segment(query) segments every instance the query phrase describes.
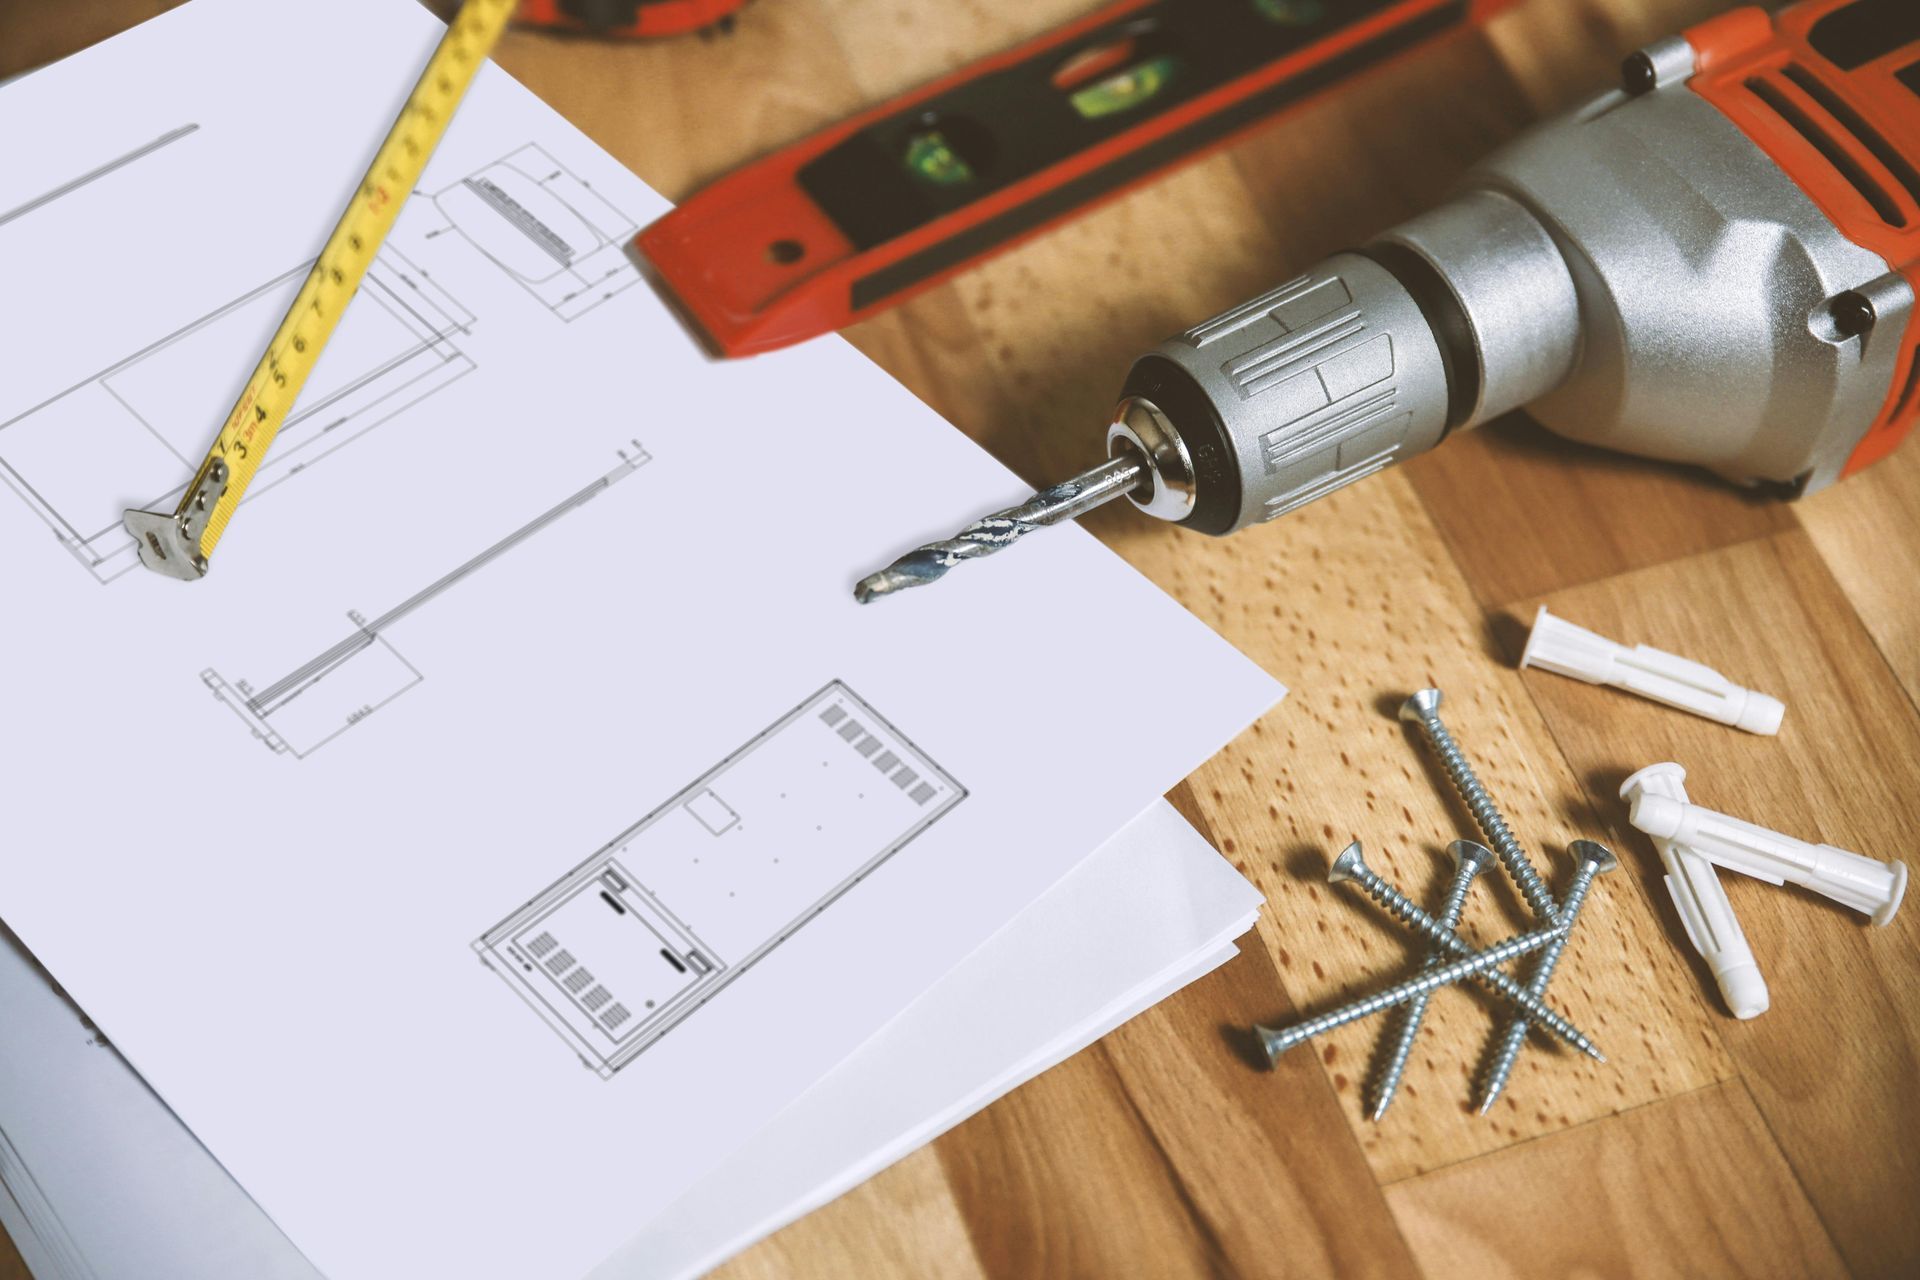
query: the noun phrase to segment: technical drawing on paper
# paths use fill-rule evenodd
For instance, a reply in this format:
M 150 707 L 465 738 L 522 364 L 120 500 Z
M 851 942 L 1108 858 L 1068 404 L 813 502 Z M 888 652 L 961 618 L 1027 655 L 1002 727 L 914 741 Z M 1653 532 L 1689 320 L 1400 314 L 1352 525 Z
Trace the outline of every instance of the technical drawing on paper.
M 845 685 L 834 680 L 476 940 L 473 949 L 601 1078 L 609 1078 L 813 919 L 967 796 L 966 790 Z
M 354 610 L 346 614 L 353 627 L 346 637 L 274 682 L 257 689 L 247 680 L 230 681 L 211 667 L 200 674 L 217 699 L 235 712 L 257 738 L 276 753 L 306 757 L 425 679 L 393 645 L 387 635 L 397 623 L 642 467 L 652 458 L 637 441 L 619 450 L 619 465 L 402 602 L 371 619 Z
M 0 423 L 0 478 L 51 528 L 57 540 L 102 583 L 137 566 L 136 544 L 120 522 L 128 507 L 167 511 L 175 507 L 253 365 L 313 265 L 309 262 L 286 272 L 49 400 Z M 378 253 L 354 302 L 324 352 L 244 501 L 250 502 L 472 370 L 475 364 L 455 343 L 474 317 L 390 245 Z
M 18 206 L 0 213 L 0 226 L 40 209 L 115 172 L 120 169 L 198 131 L 201 125 L 190 122 L 162 134 L 146 143 L 89 170 Z
M 444 244 L 456 232 L 563 320 L 570 322 L 642 279 L 625 246 L 638 230 L 633 220 L 613 206 L 536 144 L 529 143 L 430 197 L 443 222 L 422 231 L 419 220 L 408 224 L 409 242 L 433 270 L 434 240 Z

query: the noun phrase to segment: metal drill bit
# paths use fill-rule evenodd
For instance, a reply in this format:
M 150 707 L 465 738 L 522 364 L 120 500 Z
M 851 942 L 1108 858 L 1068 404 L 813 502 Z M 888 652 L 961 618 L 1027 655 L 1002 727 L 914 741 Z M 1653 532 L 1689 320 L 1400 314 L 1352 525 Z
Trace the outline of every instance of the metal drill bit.
M 1270 1062 L 1290 1048 L 1314 1036 L 1403 1003 L 1467 977 L 1481 977 L 1506 961 L 1536 951 L 1564 934 L 1560 927 L 1551 925 L 1527 934 L 1519 935 L 1436 968 L 1333 1011 L 1288 1028 L 1254 1027 Z
M 1558 908 L 1558 917 L 1569 933 L 1538 952 L 1526 990 L 1537 996 L 1544 995 L 1596 875 L 1612 870 L 1619 864 L 1613 852 L 1596 841 L 1575 841 L 1569 848 L 1577 860 L 1574 879 Z M 1479 1114 L 1487 1114 L 1505 1087 L 1525 1040 L 1530 1021 L 1525 1015 L 1516 1013 L 1504 1029 L 1484 1078 Z
M 861 580 L 854 588 L 855 599 L 863 604 L 888 595 L 937 580 L 961 562 L 986 556 L 1004 549 L 1034 530 L 1075 518 L 1107 502 L 1133 491 L 1150 478 L 1147 464 L 1138 454 L 1128 450 L 1070 479 L 1037 492 L 1028 502 L 981 518 L 950 539 L 930 543 L 910 551 L 888 567 Z
M 1403 1009 L 1396 1037 L 1388 1056 L 1382 1065 L 1375 1089 L 1375 1101 L 1370 1117 L 1377 1124 L 1394 1100 L 1432 993 L 1425 993 L 1408 1002 Z M 1447 849 L 1457 865 L 1438 919 L 1449 929 L 1457 928 L 1472 882 L 1480 872 L 1495 861 L 1494 855 L 1483 846 L 1471 841 L 1457 839 Z M 1423 971 L 1436 968 L 1445 962 L 1447 954 L 1443 948 L 1435 947 L 1424 962 Z
M 1456 957 L 1476 954 L 1470 944 L 1429 915 L 1364 863 L 1360 842 L 1354 841 L 1336 859 L 1329 870 L 1329 883 L 1356 881 L 1368 895 L 1408 925 Z M 1477 980 L 1520 1008 L 1561 1039 L 1599 1061 L 1607 1061 L 1596 1045 L 1580 1030 L 1497 968 L 1475 973 Z

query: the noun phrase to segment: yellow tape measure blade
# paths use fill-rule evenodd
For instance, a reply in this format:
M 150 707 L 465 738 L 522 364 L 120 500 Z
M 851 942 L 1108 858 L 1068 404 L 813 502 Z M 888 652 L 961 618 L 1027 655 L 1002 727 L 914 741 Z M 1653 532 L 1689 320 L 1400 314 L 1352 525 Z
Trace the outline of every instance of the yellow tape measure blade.
M 142 562 L 161 574 L 191 580 L 204 575 L 211 555 L 313 368 L 444 133 L 453 114 L 516 9 L 515 0 L 467 0 L 436 49 L 398 117 L 176 510 L 169 514 L 140 510 L 125 512 L 124 525 L 137 542 Z

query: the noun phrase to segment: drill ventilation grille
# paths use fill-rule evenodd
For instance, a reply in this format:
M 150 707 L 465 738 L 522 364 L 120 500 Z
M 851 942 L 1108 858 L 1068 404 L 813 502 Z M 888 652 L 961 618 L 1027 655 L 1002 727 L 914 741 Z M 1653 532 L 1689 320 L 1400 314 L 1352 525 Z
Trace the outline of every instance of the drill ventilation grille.
M 1791 64 L 1780 69 L 1749 77 L 1744 84 L 1775 116 L 1813 147 L 1832 169 L 1867 202 L 1879 219 L 1893 229 L 1904 229 L 1920 220 L 1920 173 L 1876 130 L 1829 86 L 1803 67 Z

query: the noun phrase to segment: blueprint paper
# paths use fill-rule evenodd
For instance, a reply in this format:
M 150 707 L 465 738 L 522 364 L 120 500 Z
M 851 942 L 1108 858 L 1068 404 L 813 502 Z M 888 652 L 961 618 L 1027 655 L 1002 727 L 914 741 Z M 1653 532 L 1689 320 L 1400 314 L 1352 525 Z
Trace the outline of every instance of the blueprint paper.
M 1116 836 L 939 983 L 595 1274 L 634 1280 L 693 1274 L 854 1185 L 924 1141 L 1235 954 L 1222 940 L 1243 931 L 1257 896 L 1170 807 L 1161 801 Z M 40 1280 L 313 1280 L 317 1273 L 4 930 L 0 934 L 0 1136 L 0 1219 Z M 1022 983 L 1022 978 L 1060 959 L 1069 962 L 1049 983 Z M 13 1211 L 15 1191 L 42 1208 L 31 1220 Z
M 619 248 L 665 203 L 501 73 L 483 72 L 202 582 L 185 586 L 136 569 L 116 521 L 122 506 L 167 506 L 203 451 L 437 37 L 438 25 L 407 0 L 342 0 L 319 25 L 300 3 L 199 0 L 0 91 L 0 479 L 9 662 L 0 813 L 0 901 L 19 936 L 319 1269 L 334 1277 L 578 1275 L 602 1259 L 1276 698 L 1281 689 L 1083 533 L 1066 529 L 935 590 L 863 610 L 848 585 L 889 554 L 1023 490 L 1011 476 L 838 339 L 738 364 L 703 360 Z M 283 111 L 287 84 L 333 82 L 344 65 L 357 88 L 319 112 Z M 1178 700 L 1133 698 L 1147 666 L 1180 674 Z

